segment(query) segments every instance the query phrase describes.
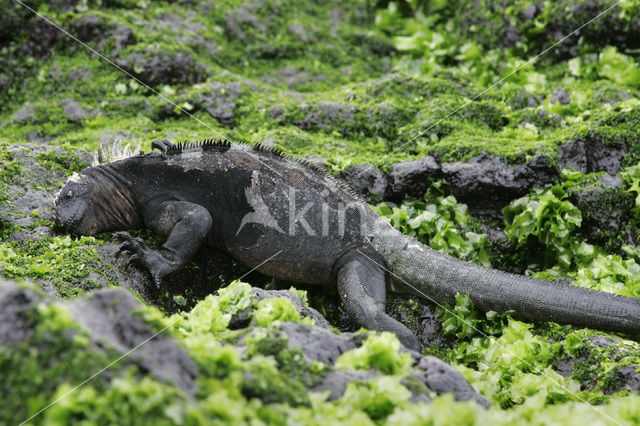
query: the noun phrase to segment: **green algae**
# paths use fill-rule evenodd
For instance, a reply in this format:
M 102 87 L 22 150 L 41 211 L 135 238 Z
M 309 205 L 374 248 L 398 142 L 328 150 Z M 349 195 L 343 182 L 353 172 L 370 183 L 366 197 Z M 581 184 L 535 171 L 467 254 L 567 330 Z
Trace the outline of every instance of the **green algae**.
M 8 82 L 0 91 L 0 142 L 21 144 L 36 135 L 52 144 L 93 151 L 101 139 L 121 138 L 147 147 L 152 139 L 168 136 L 179 141 L 223 135 L 233 140 L 268 141 L 296 156 L 321 156 L 334 174 L 354 164 L 372 164 L 384 157 L 380 166 L 433 153 L 442 161 L 463 161 L 485 152 L 504 158 L 509 163 L 526 163 L 536 154 L 544 154 L 556 166 L 558 145 L 573 139 L 597 138 L 607 145 L 626 144 L 625 166 L 634 166 L 640 161 L 638 139 L 639 114 L 636 53 L 626 48 L 639 11 L 637 1 L 627 1 L 608 18 L 584 30 L 581 41 L 570 42 L 577 50 L 560 49 L 474 100 L 470 99 L 553 42 L 555 28 L 566 32 L 581 25 L 606 6 L 601 0 L 583 9 L 578 1 L 540 2 L 532 20 L 522 19 L 530 1 L 510 2 L 507 7 L 489 2 L 427 2 L 389 2 L 389 7 L 378 11 L 359 2 L 346 6 L 338 2 L 266 3 L 217 2 L 189 9 L 180 2 L 85 1 L 68 13 L 36 1 L 30 3 L 73 32 L 81 19 L 97 15 L 105 33 L 121 22 L 131 28 L 137 43 L 118 51 L 113 38 L 85 40 L 110 58 L 122 59 L 140 79 L 150 78 L 128 55 L 165 52 L 173 59 L 177 51 L 186 51 L 197 63 L 186 82 L 170 78 L 154 83 L 153 88 L 209 126 L 212 131 L 69 40 L 58 41 L 50 58 L 24 57 L 20 48 L 28 36 L 17 30 L 29 24 L 29 15 L 12 3 L 0 26 L 0 38 L 4 43 L 0 63 Z M 279 367 L 266 363 L 246 364 L 232 348 L 212 343 L 204 335 L 211 332 L 231 341 L 242 337 L 226 328 L 233 314 L 256 307 L 244 289 L 216 303 L 207 298 L 181 327 L 190 332 L 183 338 L 205 372 L 197 405 L 166 385 L 146 378 L 140 383 L 126 376 L 107 389 L 95 384 L 44 417 L 53 424 L 79 418 L 98 423 L 111 422 L 115 412 L 133 419 L 186 424 L 299 421 L 403 424 L 446 423 L 493 424 L 544 421 L 566 423 L 607 419 L 543 376 L 541 370 L 575 393 L 575 382 L 595 387 L 594 392 L 581 394 L 586 401 L 604 403 L 600 410 L 620 421 L 638 422 L 637 396 L 611 400 L 602 392 L 615 388 L 615 370 L 635 362 L 629 355 L 622 364 L 589 347 L 587 334 L 564 329 L 555 338 L 569 341 L 560 347 L 543 340 L 544 325 L 532 327 L 484 316 L 460 301 L 456 312 L 495 340 L 484 338 L 466 329 L 458 316 L 447 322 L 463 341 L 453 350 L 437 350 L 450 361 L 458 363 L 478 390 L 508 411 L 482 410 L 468 403 L 455 403 L 449 396 L 439 397 L 430 406 L 407 404 L 407 395 L 397 382 L 351 386 L 348 401 L 327 405 L 301 389 L 298 378 L 281 375 L 280 369 L 306 369 L 294 361 L 298 355 L 266 339 L 260 352 Z M 29 247 L 3 242 L 0 248 L 2 275 L 55 281 L 66 297 L 89 290 L 88 270 L 104 274 L 93 246 L 103 240 L 68 245 L 57 237 Z M 572 256 L 587 255 L 578 284 L 587 286 L 597 280 L 612 292 L 637 295 L 637 270 L 630 261 L 638 250 L 630 246 L 625 253 L 624 229 L 596 236 L 593 259 L 579 227 L 571 234 L 579 244 L 570 250 Z M 481 230 L 460 224 L 443 198 L 433 203 L 448 232 L 425 231 L 421 238 L 454 242 L 440 247 L 462 257 L 486 259 L 486 241 L 452 237 Z M 200 97 L 211 95 L 213 84 L 239 84 L 242 90 L 231 99 L 233 119 L 224 123 L 210 114 Z M 597 203 L 576 203 L 584 223 L 613 205 L 629 201 L 621 188 L 607 190 Z M 20 165 L 0 149 L 0 203 L 11 203 L 3 189 L 22 180 Z M 45 169 L 68 175 L 82 165 L 71 155 L 43 155 L 36 159 Z M 287 301 L 263 302 L 262 326 L 292 315 Z M 553 361 L 570 354 L 588 357 L 574 363 L 572 379 L 561 379 L 548 369 Z M 522 364 L 496 355 L 504 347 L 521 356 L 535 355 L 533 373 Z M 61 106 L 64 99 L 75 99 L 88 115 L 74 120 Z M 508 27 L 517 28 L 522 38 L 514 46 L 502 48 Z M 20 228 L 0 219 L 0 237 L 3 241 Z M 566 89 L 570 96 L 568 104 L 551 102 L 553 89 Z M 33 114 L 19 120 L 15 115 L 24 104 L 33 106 Z M 429 228 L 423 219 L 415 229 L 403 222 L 407 234 Z M 612 42 L 607 33 L 620 35 L 618 50 L 605 47 Z M 334 120 L 323 101 L 339 106 Z M 39 407 L 51 395 L 50 389 L 32 406 Z M 638 219 L 629 226 L 637 239 Z M 228 25 L 227 16 L 233 16 L 238 29 Z M 35 378 L 41 373 L 33 367 L 27 371 Z M 494 265 L 505 263 L 492 252 Z M 263 389 L 254 395 L 248 393 L 253 386 Z M 21 358 L 32 355 L 25 346 Z M 423 18 L 414 14 L 423 5 Z M 596 184 L 584 181 L 581 188 Z
M 335 363 L 336 368 L 347 368 L 357 370 L 375 368 L 385 374 L 393 375 L 407 373 L 410 369 L 412 364 L 411 355 L 408 353 L 399 353 L 400 344 L 396 336 L 392 333 L 385 332 L 380 334 L 370 335 L 365 339 L 361 347 L 342 353 Z
M 69 236 L 45 238 L 27 244 L 16 242 L 0 242 L 0 274 L 6 278 L 15 279 L 31 278 L 51 283 L 61 297 L 76 297 L 92 289 L 103 287 L 94 280 L 85 280 L 92 272 L 108 282 L 114 283 L 108 272 L 112 272 L 112 267 L 101 259 L 95 247 L 99 243 L 94 237 L 82 237 L 73 241 Z
M 33 331 L 26 341 L 20 342 L 14 346 L 0 346 L 0 366 L 3 372 L 3 403 L 0 412 L 0 421 L 10 423 L 26 420 L 28 416 L 36 413 L 54 399 L 57 387 L 62 383 L 73 386 L 82 382 L 91 372 L 96 371 L 109 362 L 109 353 L 96 353 L 87 349 L 88 337 L 71 318 L 67 308 L 59 305 L 36 305 L 31 306 L 26 314 L 28 318 L 28 325 Z M 103 378 L 99 378 L 91 385 L 100 391 L 105 389 Z
M 0 362 L 12 362 L 18 352 L 25 350 L 20 362 L 34 360 L 34 371 L 13 367 L 7 383 L 13 384 L 11 397 L 19 393 L 15 389 L 34 390 L 34 379 L 41 390 L 26 407 L 20 397 L 18 411 L 9 411 L 4 404 L 0 414 L 11 420 L 34 414 L 49 402 L 65 397 L 32 420 L 33 424 L 62 424 L 70 419 L 95 424 L 118 420 L 149 421 L 155 424 L 205 424 L 236 421 L 275 424 L 292 421 L 313 424 L 357 421 L 361 424 L 395 424 L 401 419 L 412 421 L 434 415 L 433 409 L 457 412 L 457 421 L 463 416 L 472 424 L 487 422 L 505 424 L 534 412 L 549 419 L 564 418 L 552 405 L 545 406 L 544 401 L 562 405 L 586 416 L 591 414 L 575 402 L 577 394 L 584 400 L 602 402 L 602 394 L 578 390 L 575 380 L 594 378 L 586 372 L 607 371 L 596 382 L 605 389 L 615 388 L 615 370 L 637 362 L 637 342 L 621 341 L 605 349 L 584 343 L 595 333 L 585 330 L 569 333 L 563 342 L 553 343 L 531 331 L 529 326 L 510 319 L 495 336 L 465 338 L 446 354 L 451 357 L 475 361 L 480 368 L 478 372 L 460 367 L 462 371 L 484 394 L 505 406 L 518 405 L 506 412 L 494 407 L 487 411 L 474 404 L 454 401 L 448 396 L 436 397 L 430 405 L 410 403 L 411 389 L 423 388 L 403 379 L 412 364 L 410 354 L 402 353 L 395 335 L 369 333 L 360 348 L 344 353 L 335 367 L 361 369 L 376 368 L 382 375 L 364 383 L 356 381 L 348 384 L 343 397 L 327 402 L 324 396 L 306 391 L 306 387 L 320 380 L 329 370 L 305 363 L 301 350 L 290 349 L 286 338 L 270 337 L 269 329 L 277 330 L 277 320 L 266 328 L 253 326 L 253 336 L 244 355 L 220 338 L 229 332 L 215 320 L 232 312 L 258 308 L 251 304 L 250 287 L 243 283 L 235 283 L 222 294 L 203 301 L 177 323 L 151 308 L 145 308 L 145 323 L 167 324 L 196 362 L 200 371 L 197 394 L 192 397 L 168 383 L 160 382 L 147 375 L 139 378 L 132 369 L 122 368 L 109 374 L 110 380 L 100 377 L 72 392 L 74 382 L 92 371 L 92 366 L 108 362 L 92 353 L 66 310 L 58 305 L 37 305 L 31 316 L 36 331 L 33 340 L 47 345 L 38 351 L 22 346 L 1 349 L 0 354 L 11 351 Z M 620 420 L 635 418 L 637 397 L 616 394 L 616 398 L 600 408 Z M 587 354 L 588 363 L 574 362 L 574 379 L 561 378 L 548 367 L 554 359 Z M 47 381 L 39 381 L 42 374 L 36 362 L 49 362 Z M 69 345 L 69 330 L 75 330 L 74 345 Z M 478 346 L 487 346 L 488 353 L 477 352 Z M 62 346 L 53 343 L 58 338 Z

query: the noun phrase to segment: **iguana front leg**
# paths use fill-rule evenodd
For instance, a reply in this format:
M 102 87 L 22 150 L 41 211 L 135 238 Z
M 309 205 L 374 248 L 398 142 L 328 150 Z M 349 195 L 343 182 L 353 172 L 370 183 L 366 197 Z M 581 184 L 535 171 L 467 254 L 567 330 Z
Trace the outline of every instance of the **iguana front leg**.
M 181 201 L 166 201 L 154 204 L 145 209 L 144 218 L 144 225 L 160 236 L 167 236 L 167 240 L 160 249 L 149 248 L 141 238 L 134 238 L 126 232 L 116 233 L 113 237 L 123 242 L 118 253 L 124 252 L 130 255 L 129 262 L 147 270 L 156 286 L 160 286 L 163 278 L 183 266 L 196 252 L 212 226 L 212 218 L 206 208 L 197 204 Z
M 394 332 L 404 346 L 420 352 L 420 346 L 416 335 L 405 326 L 385 313 L 386 288 L 384 271 L 372 261 L 361 255 L 357 255 L 339 268 L 337 275 L 337 287 L 342 302 L 351 318 L 360 325 L 368 329 Z

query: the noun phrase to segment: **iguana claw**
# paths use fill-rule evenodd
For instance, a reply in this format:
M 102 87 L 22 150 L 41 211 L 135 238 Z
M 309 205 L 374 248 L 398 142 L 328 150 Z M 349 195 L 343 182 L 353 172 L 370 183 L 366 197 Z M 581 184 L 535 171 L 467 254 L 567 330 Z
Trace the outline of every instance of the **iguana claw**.
M 149 247 L 142 238 L 133 236 L 127 232 L 116 232 L 111 239 L 122 243 L 116 252 L 115 257 L 118 258 L 123 254 L 128 257 L 126 263 L 127 267 L 131 266 L 135 266 L 148 271 L 154 284 L 159 288 L 162 283 L 162 279 L 170 272 L 169 268 L 171 261 L 163 256 L 161 251 Z
M 118 258 L 123 254 L 129 257 L 126 262 L 126 267 L 134 266 L 139 267 L 148 271 L 154 284 L 159 288 L 165 274 L 162 272 L 163 268 L 158 266 L 162 265 L 162 255 L 156 250 L 148 247 L 142 238 L 138 237 L 134 237 L 127 232 L 118 232 L 113 235 L 113 240 L 118 241 L 122 243 L 116 252 L 115 257 Z

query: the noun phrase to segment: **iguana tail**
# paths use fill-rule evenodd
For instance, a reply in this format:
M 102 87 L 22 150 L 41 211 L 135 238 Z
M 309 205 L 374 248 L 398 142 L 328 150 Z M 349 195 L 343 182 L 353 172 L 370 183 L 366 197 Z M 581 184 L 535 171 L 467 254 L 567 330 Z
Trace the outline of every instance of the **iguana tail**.
M 551 321 L 609 331 L 628 333 L 640 333 L 640 300 L 577 287 L 566 283 L 551 282 L 503 272 L 462 261 L 436 251 L 408 237 L 399 235 L 394 244 L 386 244 L 387 248 L 380 251 L 388 269 L 392 272 L 392 290 L 414 294 L 438 302 L 454 303 L 456 294 L 468 294 L 475 305 L 481 310 L 502 312 L 513 309 L 522 317 L 529 320 Z

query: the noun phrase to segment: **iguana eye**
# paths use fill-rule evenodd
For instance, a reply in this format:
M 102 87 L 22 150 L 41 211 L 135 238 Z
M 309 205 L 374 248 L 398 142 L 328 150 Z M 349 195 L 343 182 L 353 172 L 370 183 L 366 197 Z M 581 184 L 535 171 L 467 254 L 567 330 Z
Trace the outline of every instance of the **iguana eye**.
M 66 195 L 67 198 L 72 198 L 73 196 L 73 192 L 71 191 L 69 191 Z

